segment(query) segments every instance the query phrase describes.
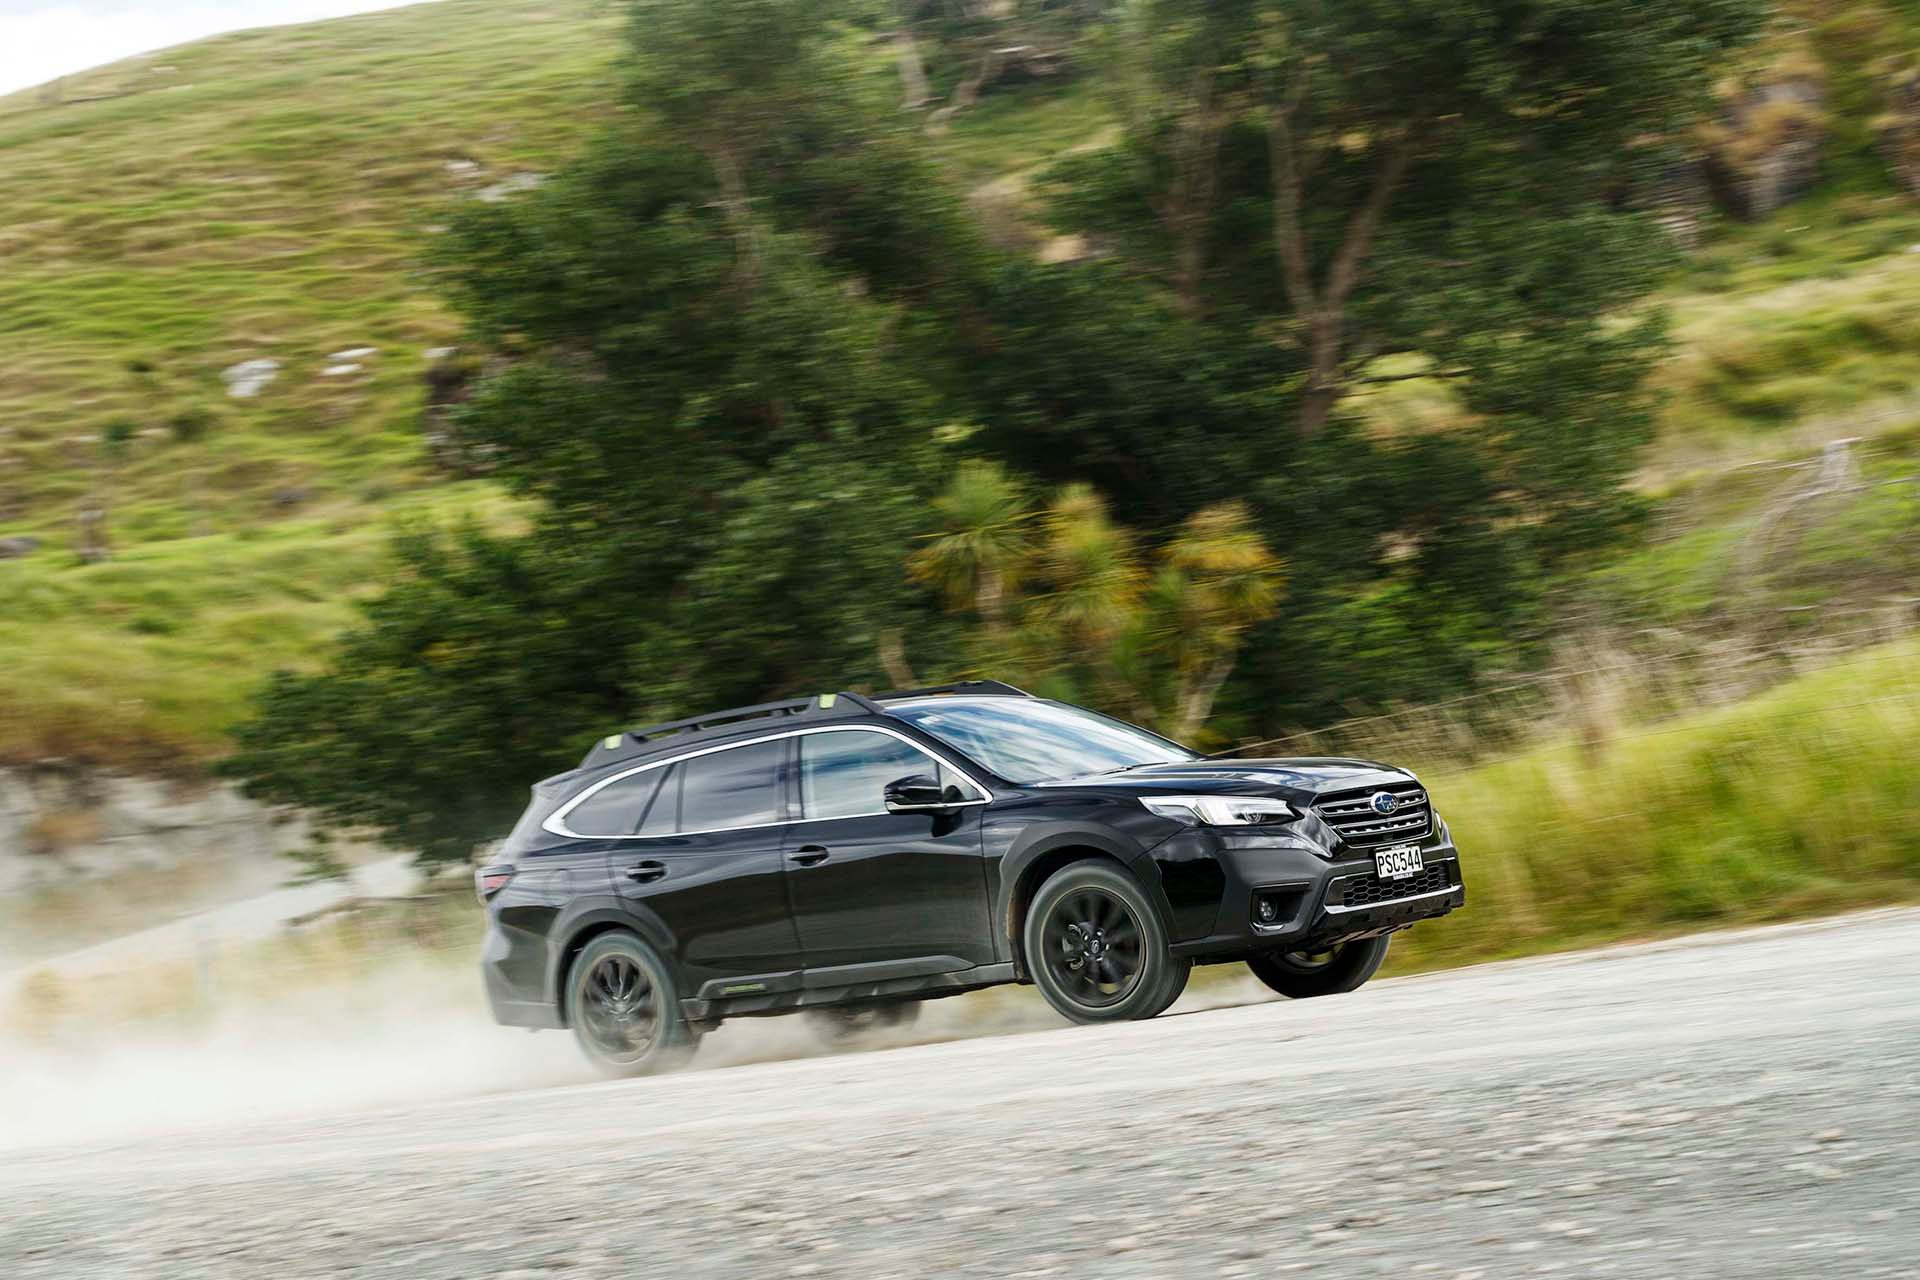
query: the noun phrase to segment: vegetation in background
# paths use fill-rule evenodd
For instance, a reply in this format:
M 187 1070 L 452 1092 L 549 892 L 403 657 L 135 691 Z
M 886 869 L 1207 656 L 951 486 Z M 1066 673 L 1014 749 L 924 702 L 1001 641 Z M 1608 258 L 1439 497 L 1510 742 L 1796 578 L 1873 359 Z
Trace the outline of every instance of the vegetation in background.
M 1420 80 L 1354 103 L 1324 52 L 1366 30 L 1249 24 L 1249 6 L 849 5 L 834 10 L 722 5 L 652 13 L 659 30 L 621 60 L 620 13 L 574 4 L 448 4 L 292 29 L 244 33 L 72 79 L 49 107 L 41 94 L 0 101 L 9 356 L 0 393 L 0 531 L 45 542 L 0 570 L 0 756 L 46 753 L 189 770 L 227 750 L 262 671 L 278 666 L 339 676 L 334 701 L 268 703 L 283 729 L 269 771 L 314 769 L 349 824 L 371 815 L 409 839 L 461 807 L 442 853 L 499 830 L 528 781 L 614 721 L 843 683 L 1005 672 L 975 606 L 955 607 L 905 571 L 947 518 L 934 508 L 969 459 L 998 464 L 1039 507 L 1069 483 L 1090 483 L 1135 571 L 1121 616 L 1084 663 L 1030 650 L 1024 679 L 1174 728 L 1185 694 L 1232 660 L 1205 732 L 1222 741 L 1453 699 L 1536 662 L 1570 630 L 1596 620 L 1749 626 L 1750 613 L 1788 619 L 1792 644 L 1823 617 L 1899 604 L 1901 569 L 1917 552 L 1904 432 L 1920 418 L 1913 397 L 1919 218 L 1875 167 L 1905 9 L 1873 0 L 1779 8 L 1807 31 L 1829 92 L 1831 178 L 1842 188 L 1750 228 L 1707 224 L 1707 242 L 1656 294 L 1662 248 L 1621 213 L 1608 177 L 1631 147 L 1543 155 L 1496 94 L 1423 139 L 1391 196 L 1338 326 L 1353 354 L 1318 442 L 1301 444 L 1316 329 L 1285 280 L 1274 232 L 1272 96 L 1290 65 L 1305 66 L 1306 201 L 1316 299 Z M 1198 510 L 1238 501 L 1251 535 L 1286 565 L 1275 620 L 1209 611 L 1175 637 L 1152 587 L 1181 529 Z M 1853 448 L 1862 484 L 1796 503 L 1830 441 L 1869 436 Z M 1672 352 L 1641 385 L 1657 317 L 1641 329 L 1592 322 L 1606 304 L 1638 317 L 1667 302 Z M 695 443 L 658 483 L 617 481 L 604 511 L 567 496 Z M 650 293 L 645 265 L 618 261 L 622 236 L 679 264 L 670 223 L 699 247 Z M 283 363 L 255 399 L 229 399 L 220 370 L 268 355 Z M 1025 628 L 1039 627 L 1058 579 L 1030 576 L 1009 601 Z M 645 410 L 606 409 L 595 362 L 656 373 L 617 384 Z M 1704 100 L 1720 72 L 1656 77 L 1642 105 L 1671 91 Z M 76 565 L 84 511 L 99 510 L 109 560 Z M 495 182 L 565 168 L 549 190 L 478 200 Z M 781 50 L 753 42 L 751 27 L 786 20 L 806 34 Z M 1748 6 L 1674 5 L 1665 12 L 1739 24 Z M 928 96 L 915 109 L 899 36 L 912 41 Z M 332 352 L 379 348 L 351 374 L 325 377 Z M 396 553 L 382 525 L 397 510 L 422 521 Z M 763 299 L 729 320 L 756 253 Z M 985 52 L 1024 44 L 964 100 Z M 1630 537 L 1591 575 L 1589 534 Z M 377 798 L 384 760 L 424 762 Z M 1452 56 L 1504 67 L 1498 47 L 1467 41 Z M 1631 60 L 1659 43 L 1660 24 L 1608 57 Z M 515 706 L 547 698 L 556 710 L 532 729 Z M 732 61 L 753 91 L 713 96 Z M 1507 193 L 1483 222 L 1449 210 Z M 1443 30 L 1475 6 L 1422 9 Z M 1560 342 L 1573 365 L 1526 360 Z M 449 431 L 458 466 L 422 433 Z
M 963 461 L 947 490 L 933 501 L 943 525 L 907 562 L 912 576 L 938 589 L 948 609 L 973 623 L 964 660 L 975 670 L 1003 672 L 1034 689 L 1113 708 L 1143 723 L 1161 724 L 1177 739 L 1197 742 L 1205 732 L 1215 699 L 1237 664 L 1249 629 L 1272 616 L 1285 585 L 1285 567 L 1259 535 L 1244 502 L 1222 502 L 1190 516 L 1148 562 L 1133 532 L 1114 520 L 1106 502 L 1086 485 L 1068 485 L 1044 508 L 1035 507 L 1021 483 L 996 462 Z
M 441 275 L 492 364 L 456 417 L 459 436 L 534 513 L 528 535 L 423 535 L 402 546 L 401 573 L 326 673 L 276 678 L 230 766 L 257 795 L 306 807 L 437 859 L 457 857 L 507 824 L 536 762 L 560 768 L 606 724 L 758 699 L 772 690 L 885 683 L 1013 660 L 1095 701 L 1192 735 L 1220 701 L 1256 731 L 1289 711 L 1445 689 L 1524 649 L 1524 618 L 1552 572 L 1621 529 L 1627 474 L 1652 422 L 1646 381 L 1660 347 L 1659 317 L 1610 322 L 1654 287 L 1659 233 L 1607 204 L 1619 153 L 1698 109 L 1710 63 L 1752 23 L 1742 0 L 1602 0 L 1495 24 L 1477 3 L 1133 5 L 1115 21 L 1113 76 L 1152 82 L 1152 105 L 1125 116 L 1121 143 L 1057 179 L 1056 205 L 1092 232 L 1149 209 L 1126 257 L 1092 268 L 998 253 L 977 233 L 916 117 L 899 112 L 859 33 L 860 9 L 789 0 L 649 0 L 634 7 L 626 115 L 541 191 L 462 213 L 444 240 Z M 936 492 L 971 459 L 1065 484 L 1023 558 L 1032 602 L 982 601 L 981 636 L 908 582 L 902 564 Z M 1403 353 L 1453 384 L 1470 417 L 1449 433 L 1384 438 L 1361 431 L 1340 406 L 1374 361 Z M 1209 244 L 1238 222 L 1273 229 L 1236 260 L 1208 256 Z M 1313 566 L 1282 587 L 1277 556 Z M 1237 662 L 1252 637 L 1263 661 Z
M 1920 748 L 1920 648 L 1909 642 L 1867 651 L 1730 708 L 1651 726 L 1618 726 L 1607 737 L 1537 750 L 1472 771 L 1422 773 L 1461 845 L 1473 853 L 1467 868 L 1470 910 L 1412 932 L 1395 950 L 1403 965 L 1435 965 L 1611 940 L 1706 924 L 1778 919 L 1882 901 L 1912 899 L 1920 889 L 1920 778 L 1910 766 Z

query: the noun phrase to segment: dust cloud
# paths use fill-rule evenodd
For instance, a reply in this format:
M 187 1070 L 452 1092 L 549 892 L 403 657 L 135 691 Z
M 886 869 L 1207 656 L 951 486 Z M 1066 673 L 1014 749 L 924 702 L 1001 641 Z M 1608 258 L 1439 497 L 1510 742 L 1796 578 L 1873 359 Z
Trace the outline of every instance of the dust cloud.
M 493 1023 L 480 996 L 477 974 L 403 964 L 351 984 L 292 992 L 283 1003 L 257 1002 L 220 1010 L 189 1027 L 114 1023 L 99 1028 L 64 1026 L 52 1035 L 0 1034 L 0 1150 L 108 1142 L 198 1129 L 241 1127 L 271 1120 L 321 1118 L 460 1097 L 589 1083 L 601 1079 L 583 1060 L 568 1033 L 504 1028 Z M 777 1060 L 1062 1027 L 1066 1024 L 1029 988 L 1004 988 L 926 1003 L 914 1025 L 871 1031 L 848 1043 L 828 1043 L 805 1017 L 741 1018 L 728 1022 L 705 1039 L 690 1069 L 715 1070 Z M 1173 1013 L 1262 998 L 1245 980 L 1196 984 Z M 132 974 L 98 981 L 138 981 Z

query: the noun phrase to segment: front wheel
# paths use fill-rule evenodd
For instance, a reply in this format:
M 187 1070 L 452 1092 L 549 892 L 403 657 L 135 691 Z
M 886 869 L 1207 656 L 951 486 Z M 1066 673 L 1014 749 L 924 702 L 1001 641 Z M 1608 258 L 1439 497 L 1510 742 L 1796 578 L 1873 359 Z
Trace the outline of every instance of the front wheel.
M 1274 952 L 1253 956 L 1248 962 L 1250 970 L 1266 985 L 1279 994 L 1296 999 L 1351 992 L 1371 978 L 1387 954 L 1390 934 L 1358 940 L 1317 952 Z
M 680 1015 L 678 994 L 670 974 L 653 950 L 632 933 L 617 931 L 596 936 L 576 958 L 567 979 L 567 1009 L 576 1040 L 591 1063 L 605 1075 L 617 1077 L 645 1075 L 681 1065 L 691 1056 L 698 1038 Z
M 1062 869 L 1045 882 L 1033 902 L 1024 923 L 1024 948 L 1031 977 L 1049 1004 L 1070 1021 L 1085 1023 L 1146 1019 L 1158 1015 L 1180 994 L 1191 961 L 1170 956 L 1164 927 L 1136 882 L 1120 868 L 1103 862 L 1083 861 Z

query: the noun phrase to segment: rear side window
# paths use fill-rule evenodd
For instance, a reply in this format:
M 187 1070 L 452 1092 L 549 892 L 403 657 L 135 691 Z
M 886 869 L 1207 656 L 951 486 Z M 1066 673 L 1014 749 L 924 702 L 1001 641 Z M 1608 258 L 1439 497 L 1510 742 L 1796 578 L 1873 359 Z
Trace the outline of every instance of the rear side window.
M 678 829 L 678 813 L 681 769 L 678 763 L 657 771 L 664 776 L 660 791 L 649 807 L 636 834 L 646 837 L 672 836 Z
M 572 809 L 565 817 L 565 827 L 581 836 L 608 837 L 632 835 L 638 830 L 667 770 L 655 769 L 634 774 L 613 781 L 587 797 Z
M 780 766 L 788 746 L 783 739 L 718 751 L 682 761 L 678 767 L 682 774 L 679 830 L 691 833 L 780 822 L 783 808 L 778 787 Z

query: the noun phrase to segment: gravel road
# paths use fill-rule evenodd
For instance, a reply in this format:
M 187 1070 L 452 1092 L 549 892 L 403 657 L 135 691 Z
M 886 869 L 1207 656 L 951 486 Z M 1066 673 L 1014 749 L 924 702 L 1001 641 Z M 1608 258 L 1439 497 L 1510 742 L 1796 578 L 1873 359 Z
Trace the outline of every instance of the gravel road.
M 13 1152 L 0 1163 L 0 1276 L 400 1277 L 1231 1276 L 1301 1271 L 1336 1276 L 1920 1277 L 1920 911 L 1889 912 L 1379 982 L 1349 997 L 1209 1009 L 1116 1028 L 1052 1030 L 455 1101 L 430 1106 L 104 1145 Z

